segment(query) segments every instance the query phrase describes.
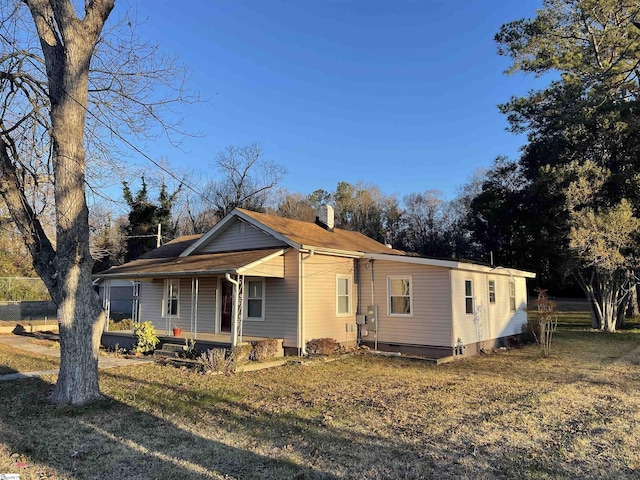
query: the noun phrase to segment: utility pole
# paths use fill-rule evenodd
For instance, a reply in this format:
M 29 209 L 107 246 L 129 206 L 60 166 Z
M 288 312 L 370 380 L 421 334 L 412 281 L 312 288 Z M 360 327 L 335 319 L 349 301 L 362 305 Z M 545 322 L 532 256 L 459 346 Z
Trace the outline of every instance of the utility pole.
M 156 247 L 159 248 L 161 245 L 161 238 L 162 240 L 161 231 L 161 223 L 158 223 L 157 238 L 157 243 Z

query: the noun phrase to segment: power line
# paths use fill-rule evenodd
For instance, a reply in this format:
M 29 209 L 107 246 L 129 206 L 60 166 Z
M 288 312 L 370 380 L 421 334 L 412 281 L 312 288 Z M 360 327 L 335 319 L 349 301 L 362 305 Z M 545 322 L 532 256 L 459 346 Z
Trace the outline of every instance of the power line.
M 204 200 L 210 203 L 212 201 L 203 194 L 192 187 L 183 180 L 179 178 L 172 172 L 164 167 L 124 137 L 98 116 L 65 90 L 64 87 L 58 84 L 47 76 L 46 72 L 29 56 L 27 56 L 28 62 L 38 71 L 42 74 L 68 97 L 75 102 L 88 114 L 104 126 L 116 137 L 129 147 L 158 168 Z M 20 50 L 4 34 L 0 32 L 0 36 L 14 51 L 14 53 L 20 53 Z

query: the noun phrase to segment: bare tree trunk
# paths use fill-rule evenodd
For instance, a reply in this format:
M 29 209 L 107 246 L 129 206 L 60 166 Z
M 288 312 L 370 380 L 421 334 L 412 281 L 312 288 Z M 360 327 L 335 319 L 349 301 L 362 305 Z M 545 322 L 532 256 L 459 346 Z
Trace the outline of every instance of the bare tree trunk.
M 85 194 L 85 164 L 84 136 L 88 87 L 89 66 L 99 34 L 114 4 L 114 0 L 98 0 L 86 3 L 84 19 L 77 18 L 71 1 L 25 0 L 30 10 L 37 29 L 44 56 L 48 82 L 48 92 L 50 103 L 52 158 L 55 186 L 56 218 L 56 248 L 54 261 L 42 267 L 39 272 L 59 309 L 61 348 L 60 376 L 50 399 L 57 404 L 82 404 L 100 398 L 97 367 L 100 339 L 105 317 L 91 281 L 92 260 L 89 249 L 89 234 L 88 211 Z

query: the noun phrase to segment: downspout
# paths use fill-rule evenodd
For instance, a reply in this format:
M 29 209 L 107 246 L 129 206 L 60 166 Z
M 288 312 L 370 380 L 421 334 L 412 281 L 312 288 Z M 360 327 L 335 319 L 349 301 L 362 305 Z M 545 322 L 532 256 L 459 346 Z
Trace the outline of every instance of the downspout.
M 305 292 L 304 271 L 304 262 L 315 254 L 315 250 L 310 250 L 307 256 L 305 258 L 302 252 L 300 252 L 299 267 L 299 312 L 298 319 L 299 317 L 298 334 L 299 335 L 298 344 L 299 355 L 302 356 L 307 354 L 306 350 L 305 335 L 305 311 L 304 296 Z
M 232 279 L 229 273 L 225 273 L 225 279 L 234 285 L 233 290 L 233 296 L 232 313 L 231 324 L 232 322 L 231 343 L 232 347 L 238 346 L 237 345 L 238 340 L 237 335 L 237 325 L 238 303 L 238 299 L 239 281 Z
M 377 351 L 378 349 L 378 329 L 379 325 L 378 310 L 375 303 L 375 296 L 374 289 L 375 285 L 374 278 L 374 259 L 371 259 L 371 304 L 374 311 L 375 331 L 374 346 L 374 350 Z

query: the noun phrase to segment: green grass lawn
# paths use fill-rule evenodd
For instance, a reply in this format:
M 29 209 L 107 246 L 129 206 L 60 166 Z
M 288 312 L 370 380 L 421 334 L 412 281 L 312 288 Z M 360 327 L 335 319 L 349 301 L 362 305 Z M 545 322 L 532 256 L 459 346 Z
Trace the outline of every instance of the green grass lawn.
M 297 364 L 230 377 L 206 375 L 154 364 L 101 371 L 101 386 L 106 400 L 88 407 L 57 409 L 44 403 L 54 378 L 0 383 L 0 473 L 20 473 L 22 480 L 32 478 L 224 478 L 275 479 L 334 478 L 375 479 L 398 478 L 568 478 L 640 478 L 640 334 L 634 330 L 608 335 L 583 329 L 564 329 L 556 334 L 551 358 L 542 359 L 535 345 L 437 366 L 399 358 L 354 355 L 334 362 L 303 366 Z M 28 466 L 17 469 L 16 462 L 22 462 Z
M 59 359 L 53 358 L 17 349 L 4 345 L 0 345 L 0 375 L 17 372 L 26 372 L 57 369 L 59 366 Z M 0 397 L 6 400 L 1 393 Z M 1 390 L 4 385 L 0 385 Z

